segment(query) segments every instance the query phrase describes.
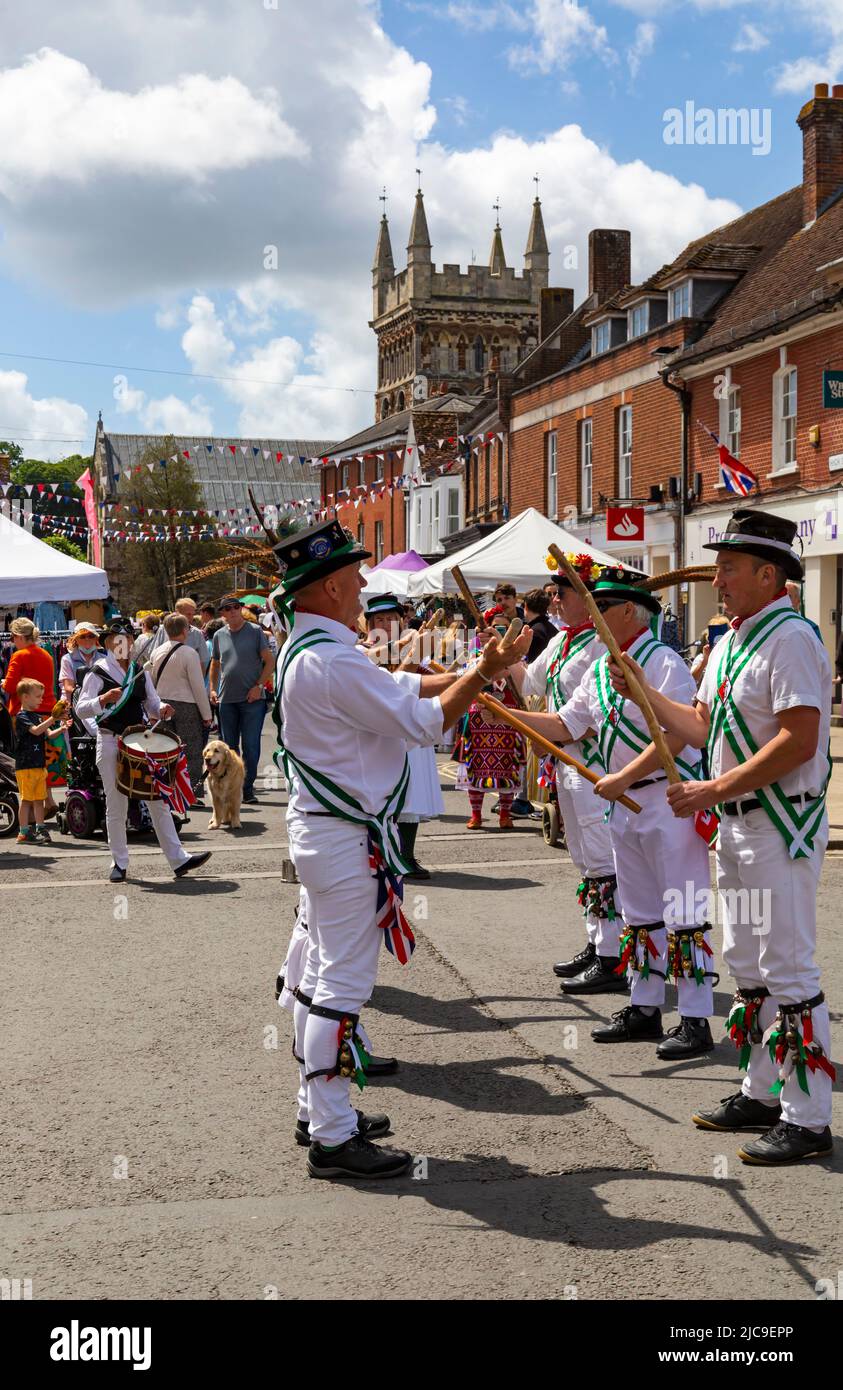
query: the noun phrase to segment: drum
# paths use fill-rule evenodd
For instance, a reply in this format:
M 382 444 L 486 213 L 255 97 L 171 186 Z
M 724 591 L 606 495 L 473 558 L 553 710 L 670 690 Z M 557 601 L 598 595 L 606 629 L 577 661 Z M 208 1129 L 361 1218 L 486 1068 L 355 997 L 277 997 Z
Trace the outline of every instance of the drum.
M 176 771 L 182 750 L 181 740 L 174 734 L 161 728 L 153 730 L 141 725 L 128 727 L 117 739 L 116 782 L 118 789 L 131 800 L 157 801 L 165 799 L 160 786 L 160 779 L 169 787 L 175 786 Z

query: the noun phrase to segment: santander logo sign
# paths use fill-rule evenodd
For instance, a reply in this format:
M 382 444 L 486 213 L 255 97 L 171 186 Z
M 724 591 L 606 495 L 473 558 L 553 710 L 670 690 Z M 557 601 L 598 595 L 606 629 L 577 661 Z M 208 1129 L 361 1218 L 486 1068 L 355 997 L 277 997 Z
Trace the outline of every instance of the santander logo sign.
M 607 512 L 607 541 L 644 541 L 644 509 L 640 507 L 608 507 Z

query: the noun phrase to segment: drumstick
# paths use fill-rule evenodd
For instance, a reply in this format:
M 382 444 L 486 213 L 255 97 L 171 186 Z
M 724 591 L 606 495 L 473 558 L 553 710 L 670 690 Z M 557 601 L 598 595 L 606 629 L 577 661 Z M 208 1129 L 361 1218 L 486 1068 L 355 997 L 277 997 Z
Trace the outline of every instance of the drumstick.
M 682 781 L 660 724 L 637 676 L 625 661 L 619 646 L 598 608 L 592 595 L 557 545 L 550 543 L 549 551 L 584 602 L 597 632 L 615 662 L 624 672 L 626 681 L 645 719 L 649 733 L 669 783 L 678 783 Z
M 476 698 L 477 702 L 493 712 L 527 739 L 558 760 L 573 768 L 594 786 L 602 779 L 588 768 L 542 735 L 535 732 L 508 708 L 504 706 L 498 701 L 481 693 Z M 617 798 L 619 803 L 635 813 L 639 813 L 642 807 L 631 798 L 625 795 Z M 447 669 L 436 662 L 431 661 L 427 663 L 433 671 L 441 673 Z

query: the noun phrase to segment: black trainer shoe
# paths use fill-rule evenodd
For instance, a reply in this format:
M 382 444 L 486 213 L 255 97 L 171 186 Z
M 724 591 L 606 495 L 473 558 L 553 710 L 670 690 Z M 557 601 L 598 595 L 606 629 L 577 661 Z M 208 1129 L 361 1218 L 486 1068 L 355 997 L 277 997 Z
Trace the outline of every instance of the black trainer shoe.
M 693 1114 L 692 1121 L 698 1128 L 720 1131 L 766 1130 L 781 1119 L 781 1111 L 778 1103 L 768 1105 L 738 1092 L 722 1099 L 720 1105 L 715 1109 L 707 1112 L 703 1111 Z
M 113 863 L 108 880 L 113 883 L 117 883 L 125 881 L 126 877 L 126 869 L 121 868 Z
M 529 800 L 519 797 L 513 799 L 511 807 L 511 816 L 520 818 L 531 816 L 533 811 L 532 803 Z
M 656 1049 L 656 1056 L 663 1060 L 677 1061 L 702 1055 L 713 1050 L 715 1045 L 707 1018 L 682 1017 L 679 1024 L 668 1030 L 663 1041 Z
M 652 1015 L 646 1015 L 639 1006 L 630 1005 L 612 1015 L 612 1022 L 592 1030 L 591 1036 L 593 1040 L 602 1043 L 611 1043 L 660 1040 L 663 1036 L 661 1012 L 657 1007 Z
M 208 861 L 211 856 L 211 851 L 205 851 L 192 855 L 174 870 L 175 877 L 179 878 L 202 866 Z
M 412 1162 L 412 1155 L 405 1151 L 379 1147 L 368 1140 L 356 1135 L 334 1150 L 326 1151 L 317 1142 L 310 1145 L 307 1164 L 309 1175 L 315 1178 L 381 1179 L 400 1175 L 406 1172 Z
M 569 994 L 619 993 L 628 991 L 626 974 L 618 975 L 616 969 L 619 963 L 618 958 L 604 957 L 598 955 L 582 973 L 569 979 L 563 979 L 560 985 L 561 993 Z
M 371 1054 L 369 1060 L 366 1070 L 367 1080 L 394 1074 L 398 1071 L 399 1065 L 397 1059 L 393 1057 L 379 1057 Z
M 798 1162 L 805 1159 L 828 1156 L 833 1153 L 833 1138 L 829 1127 L 817 1133 L 810 1129 L 781 1120 L 756 1140 L 750 1141 L 739 1148 L 738 1155 L 745 1163 L 758 1166 L 778 1166 Z
M 362 1111 L 356 1110 L 358 1129 L 357 1133 L 359 1137 L 371 1140 L 385 1136 L 389 1132 L 390 1126 L 389 1118 L 384 1114 L 365 1115 Z M 310 1137 L 310 1126 L 306 1120 L 298 1120 L 295 1130 L 296 1143 L 301 1146 L 309 1146 L 311 1142 Z
M 589 941 L 584 948 L 568 961 L 555 964 L 552 969 L 558 977 L 571 978 L 580 974 L 596 959 L 596 948 L 593 943 Z

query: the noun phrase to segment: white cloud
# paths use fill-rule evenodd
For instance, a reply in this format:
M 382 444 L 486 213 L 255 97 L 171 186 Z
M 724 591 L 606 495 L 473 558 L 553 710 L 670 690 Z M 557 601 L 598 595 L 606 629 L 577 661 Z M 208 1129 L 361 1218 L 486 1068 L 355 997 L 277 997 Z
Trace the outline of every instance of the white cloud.
M 758 52 L 769 45 L 769 39 L 758 27 L 750 23 L 743 24 L 733 45 L 733 52 Z
M 503 0 L 495 0 L 491 3 L 482 4 L 474 3 L 469 0 L 451 0 L 446 9 L 446 15 L 464 29 L 469 31 L 482 32 L 498 27 L 521 29 L 528 27 L 524 14 Z
M 17 66 L 0 72 L 0 192 L 13 199 L 49 179 L 83 183 L 103 174 L 155 175 L 200 182 L 213 172 L 246 167 L 258 161 L 307 155 L 307 146 L 279 114 L 277 96 L 268 92 L 257 98 L 235 77 L 212 80 L 202 74 L 185 75 L 173 83 L 147 87 L 135 94 L 106 89 L 84 63 L 46 47 Z
M 29 390 L 27 374 L 17 370 L 0 370 L 0 437 L 19 441 L 25 457 L 55 459 L 84 450 L 84 443 L 91 435 L 87 411 L 82 406 L 59 397 L 34 397 Z
M 777 74 L 775 86 L 777 91 L 810 95 L 816 82 L 838 82 L 843 74 L 843 4 L 837 0 L 791 0 L 790 15 L 798 14 L 801 32 L 813 30 L 825 51 L 812 55 L 799 56 L 781 66 Z
M 554 70 L 564 71 L 587 51 L 592 51 L 608 63 L 615 62 L 616 56 L 609 43 L 606 27 L 596 23 L 587 7 L 579 5 L 575 0 L 533 0 L 528 13 L 537 42 L 513 48 L 510 53 L 511 62 L 516 67 L 525 70 L 535 67 L 546 74 Z
M 656 25 L 648 20 L 639 24 L 636 29 L 634 42 L 627 52 L 627 60 L 631 77 L 634 79 L 637 75 L 643 59 L 650 55 L 653 51 L 658 30 Z
M 165 397 L 149 401 L 142 414 L 142 424 L 144 431 L 155 434 L 194 435 L 209 435 L 213 433 L 213 419 L 211 409 L 201 396 L 196 395 L 188 403 L 171 393 Z

